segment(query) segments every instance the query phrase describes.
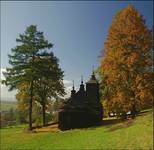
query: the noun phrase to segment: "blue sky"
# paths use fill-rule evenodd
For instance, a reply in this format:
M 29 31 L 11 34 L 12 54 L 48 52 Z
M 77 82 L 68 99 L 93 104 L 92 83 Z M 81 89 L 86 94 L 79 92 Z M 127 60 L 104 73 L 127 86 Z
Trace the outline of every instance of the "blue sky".
M 83 75 L 84 81 L 87 81 L 91 73 L 93 64 L 96 69 L 99 64 L 99 56 L 103 47 L 104 42 L 113 17 L 116 13 L 118 11 L 124 8 L 129 4 L 133 4 L 144 17 L 146 19 L 146 23 L 149 28 L 151 28 L 153 23 L 152 11 L 153 9 L 152 1 L 116 1 L 118 2 L 110 1 L 58 1 L 60 2 L 52 1 L 27 1 L 29 2 L 21 1 L 14 1 L 10 2 L 4 1 L 1 4 L 1 68 L 5 69 L 5 68 L 9 66 L 7 54 L 10 54 L 10 49 L 16 46 L 15 40 L 19 33 L 23 33 L 26 27 L 33 24 L 38 26 L 38 30 L 43 31 L 45 36 L 48 40 L 54 44 L 53 53 L 58 57 L 60 61 L 60 65 L 65 74 L 64 78 L 69 86 L 72 84 L 68 81 L 74 80 L 77 87 L 80 83 L 80 76 Z M 6 89 L 4 90 L 1 88 L 4 92 L 1 94 L 5 97 L 6 93 Z

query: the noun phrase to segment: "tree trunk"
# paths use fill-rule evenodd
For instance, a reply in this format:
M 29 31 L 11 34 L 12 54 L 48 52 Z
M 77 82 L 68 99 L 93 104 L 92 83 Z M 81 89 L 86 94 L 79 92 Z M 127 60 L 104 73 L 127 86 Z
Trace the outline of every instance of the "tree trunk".
M 29 108 L 29 130 L 32 130 L 32 106 L 33 92 L 33 81 L 31 82 L 30 95 Z
M 136 105 L 135 94 L 132 90 L 132 96 L 134 99 L 133 100 L 133 104 L 131 112 L 131 118 L 134 119 L 136 115 Z
M 43 126 L 45 126 L 45 102 L 43 98 L 42 101 L 42 107 L 43 119 Z
M 134 102 L 131 112 L 131 117 L 133 120 L 136 116 L 136 109 L 135 104 Z

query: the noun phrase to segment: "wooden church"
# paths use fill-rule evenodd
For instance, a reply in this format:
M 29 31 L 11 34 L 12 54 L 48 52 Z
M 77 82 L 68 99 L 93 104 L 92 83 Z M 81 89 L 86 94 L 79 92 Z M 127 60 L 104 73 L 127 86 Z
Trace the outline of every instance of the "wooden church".
M 71 96 L 68 100 L 64 102 L 63 106 L 61 107 L 59 112 L 58 115 L 59 128 L 62 130 L 66 130 L 76 128 L 82 128 L 99 125 L 100 124 L 102 123 L 103 112 L 102 105 L 100 102 L 99 97 L 99 85 L 95 77 L 94 72 L 93 72 L 90 79 L 86 84 L 86 90 L 83 83 L 83 81 L 81 81 L 81 83 L 80 88 L 78 92 L 76 92 L 73 84 L 73 88 L 71 92 Z

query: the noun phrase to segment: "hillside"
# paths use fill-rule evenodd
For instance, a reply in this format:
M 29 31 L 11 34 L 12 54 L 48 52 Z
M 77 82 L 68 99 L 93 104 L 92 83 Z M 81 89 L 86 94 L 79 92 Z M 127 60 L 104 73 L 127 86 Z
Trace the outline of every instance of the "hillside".
M 15 110 L 16 106 L 16 102 L 14 101 L 10 102 L 12 101 L 1 101 L 0 105 L 1 111 L 6 111 L 10 109 L 10 108 L 14 108 Z
M 129 120 L 122 123 L 115 123 L 103 125 L 99 127 L 96 127 L 84 129 L 78 129 L 66 131 L 65 132 L 54 130 L 56 131 L 45 132 L 31 133 L 27 133 L 23 131 L 24 126 L 20 126 L 16 127 L 1 129 L 1 149 L 38 149 L 43 149 L 41 150 L 50 149 L 152 149 L 153 147 L 152 142 L 153 144 L 153 132 L 152 111 L 148 111 L 139 115 L 135 120 Z

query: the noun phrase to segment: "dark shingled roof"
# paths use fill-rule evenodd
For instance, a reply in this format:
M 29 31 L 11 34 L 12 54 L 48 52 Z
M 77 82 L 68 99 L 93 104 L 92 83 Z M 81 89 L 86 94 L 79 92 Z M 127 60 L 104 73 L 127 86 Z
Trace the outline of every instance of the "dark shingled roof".
M 94 72 L 91 76 L 90 80 L 87 82 L 85 83 L 88 84 L 98 84 L 98 82 L 95 77 Z
M 98 82 L 95 80 L 89 80 L 89 81 L 85 83 L 88 84 L 86 83 L 90 84 L 94 84 L 93 83 L 97 84 Z

